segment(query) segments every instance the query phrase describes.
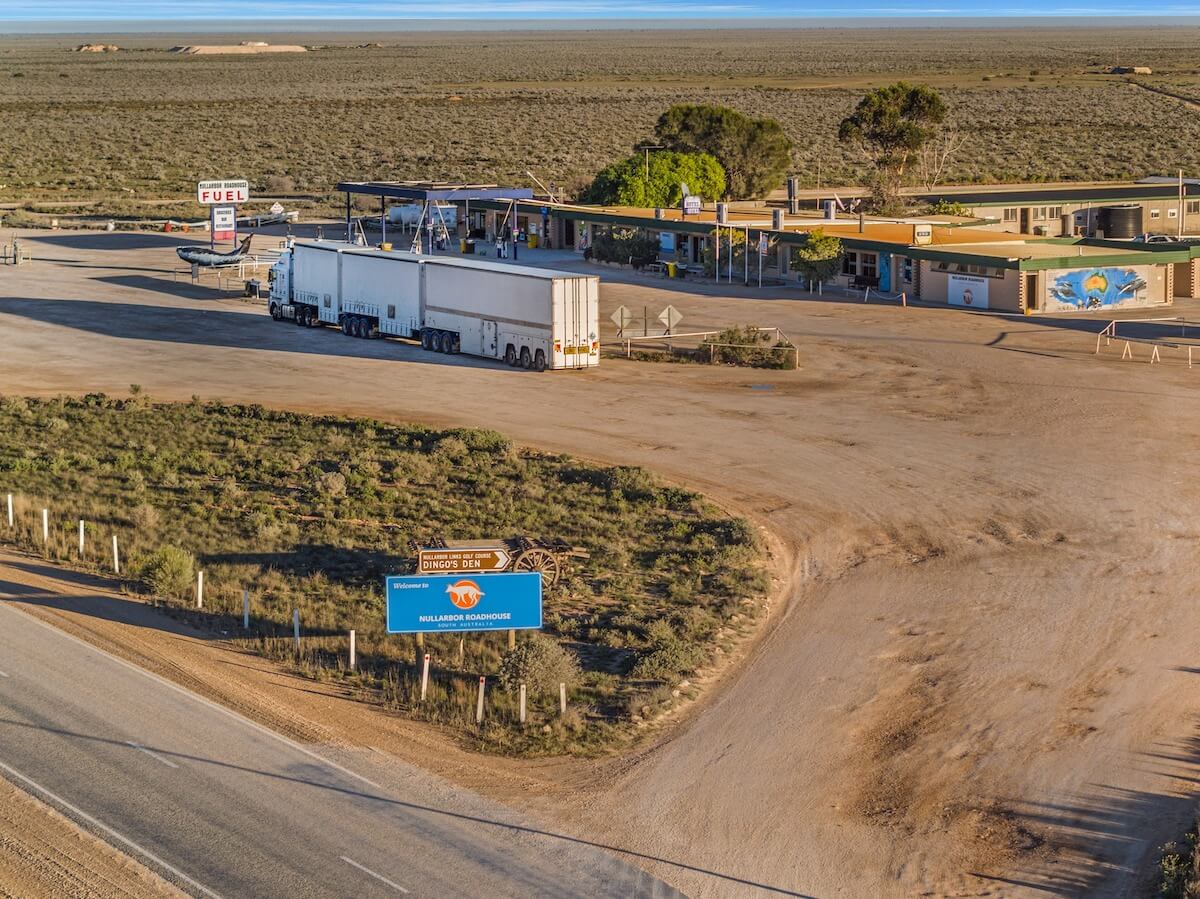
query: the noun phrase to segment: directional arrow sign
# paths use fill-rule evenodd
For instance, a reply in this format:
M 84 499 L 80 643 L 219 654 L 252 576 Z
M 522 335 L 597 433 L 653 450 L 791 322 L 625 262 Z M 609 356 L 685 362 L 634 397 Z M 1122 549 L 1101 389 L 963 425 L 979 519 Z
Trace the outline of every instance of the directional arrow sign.
M 455 548 L 421 549 L 418 554 L 418 572 L 424 574 L 466 572 L 494 572 L 506 570 L 511 560 L 511 556 L 505 549 L 498 547 Z
M 668 331 L 673 330 L 682 320 L 682 314 L 672 305 L 668 305 L 659 316 L 658 319 L 666 326 Z

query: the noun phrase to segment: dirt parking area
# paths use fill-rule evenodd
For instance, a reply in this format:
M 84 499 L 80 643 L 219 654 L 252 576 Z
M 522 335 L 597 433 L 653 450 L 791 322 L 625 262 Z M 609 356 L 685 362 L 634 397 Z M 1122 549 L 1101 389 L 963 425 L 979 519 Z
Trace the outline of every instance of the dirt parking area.
M 805 298 L 781 289 L 691 288 L 622 275 L 601 285 L 605 338 L 616 306 L 680 309 L 689 328 L 752 324 L 781 327 L 802 349 L 798 373 L 605 359 L 596 371 L 535 374 L 388 341 L 366 341 L 272 322 L 261 307 L 172 279 L 174 237 L 61 233 L 30 235 L 35 264 L 0 268 L 0 390 L 12 394 L 127 393 L 133 383 L 157 399 L 213 398 L 436 424 L 492 427 L 530 445 L 654 469 L 752 517 L 774 535 L 785 588 L 749 657 L 685 721 L 629 758 L 582 762 L 494 762 L 455 755 L 438 773 L 485 790 L 470 770 L 495 768 L 494 792 L 579 836 L 639 854 L 640 862 L 693 896 L 1126 895 L 1145 880 L 1157 846 L 1172 836 L 1194 809 L 1198 593 L 1197 372 L 1180 365 L 1092 356 L 1099 320 L 1028 319 Z M 334 740 L 426 763 L 441 738 L 425 729 L 418 740 L 377 738 L 371 709 L 338 716 Z M 96 621 L 112 645 L 135 630 Z M 211 641 L 193 652 L 220 652 Z

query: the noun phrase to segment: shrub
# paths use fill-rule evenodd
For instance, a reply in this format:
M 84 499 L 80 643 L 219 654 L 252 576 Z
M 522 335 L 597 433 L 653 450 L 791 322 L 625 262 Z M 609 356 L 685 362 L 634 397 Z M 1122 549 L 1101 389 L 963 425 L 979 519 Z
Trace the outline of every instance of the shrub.
M 190 588 L 195 576 L 196 562 L 195 557 L 187 551 L 172 545 L 167 545 L 156 551 L 145 563 L 141 572 L 142 579 L 155 595 L 179 599 Z
M 579 677 L 580 669 L 577 659 L 553 639 L 540 633 L 534 633 L 501 656 L 499 679 L 502 687 L 509 692 L 515 692 L 523 682 L 528 691 L 536 695 L 556 694 L 560 683 L 566 683 L 569 690 Z
M 702 359 L 707 353 L 707 358 L 715 364 L 729 364 L 748 367 L 772 369 L 790 369 L 796 366 L 796 353 L 784 351 L 794 346 L 783 337 L 773 344 L 771 333 L 747 326 L 730 328 L 702 342 L 700 349 Z

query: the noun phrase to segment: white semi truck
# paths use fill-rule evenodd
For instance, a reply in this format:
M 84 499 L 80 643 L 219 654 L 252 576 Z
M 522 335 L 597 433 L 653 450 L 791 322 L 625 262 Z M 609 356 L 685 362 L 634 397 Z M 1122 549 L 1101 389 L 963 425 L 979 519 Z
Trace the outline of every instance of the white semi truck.
M 598 277 L 480 260 L 369 249 L 346 243 L 326 241 L 296 242 L 285 251 L 271 269 L 269 308 L 275 320 L 292 320 L 305 326 L 332 325 L 355 337 L 395 336 L 418 339 L 424 349 L 444 353 L 461 353 L 503 360 L 508 364 L 535 370 L 585 368 L 599 364 Z

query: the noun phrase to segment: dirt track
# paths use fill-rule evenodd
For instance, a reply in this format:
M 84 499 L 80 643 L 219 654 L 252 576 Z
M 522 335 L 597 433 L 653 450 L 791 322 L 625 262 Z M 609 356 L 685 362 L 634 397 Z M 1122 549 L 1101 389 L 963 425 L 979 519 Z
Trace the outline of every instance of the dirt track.
M 659 864 L 654 871 L 696 896 L 763 895 L 739 879 L 787 893 L 817 896 L 912 895 L 1124 894 L 1143 874 L 1154 849 L 1191 813 L 1195 771 L 1196 561 L 1196 374 L 1178 366 L 1096 360 L 1090 335 L 1070 325 L 963 313 L 796 300 L 776 291 L 760 298 L 684 295 L 651 280 L 602 287 L 603 319 L 619 304 L 679 307 L 689 326 L 751 322 L 781 327 L 801 345 L 803 371 L 772 373 L 607 361 L 598 372 L 537 375 L 271 323 L 260 310 L 171 283 L 169 238 L 55 234 L 34 245 L 44 263 L 0 270 L 0 389 L 8 393 L 123 392 L 136 382 L 155 398 L 212 397 L 435 423 L 493 426 L 529 444 L 658 469 L 750 514 L 776 534 L 794 586 L 739 676 L 727 681 L 687 725 L 631 761 L 591 763 L 498 764 L 498 791 L 515 801 L 520 779 L 536 784 L 534 807 L 577 833 L 701 870 Z M 369 710 L 351 709 L 337 716 L 338 740 L 383 747 L 424 764 L 440 752 L 436 735 L 376 740 Z M 441 772 L 470 783 L 481 762 L 450 755 Z M 179 651 L 199 666 L 212 644 Z M 109 641 L 133 630 L 95 621 Z

